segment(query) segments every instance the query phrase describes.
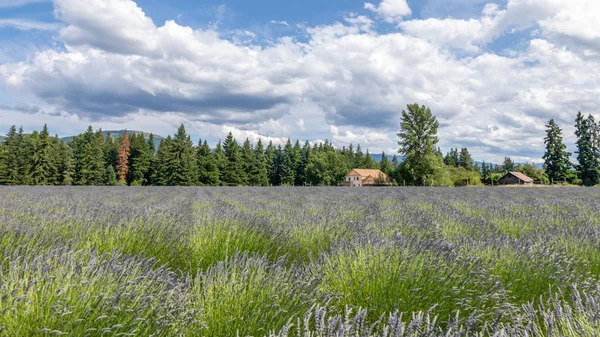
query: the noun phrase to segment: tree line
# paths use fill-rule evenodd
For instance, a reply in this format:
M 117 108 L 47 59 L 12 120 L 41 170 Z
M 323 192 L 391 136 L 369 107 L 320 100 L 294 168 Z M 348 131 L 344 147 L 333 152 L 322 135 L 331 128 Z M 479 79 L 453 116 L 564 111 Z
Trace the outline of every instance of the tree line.
M 147 137 L 141 133 L 127 131 L 115 138 L 91 127 L 68 142 L 64 142 L 56 136 L 50 136 L 47 126 L 30 134 L 24 134 L 23 129 L 12 126 L 0 146 L 0 185 L 63 185 L 198 186 L 270 186 L 339 185 L 351 168 L 361 168 L 380 169 L 391 174 L 398 163 L 396 156 L 391 162 L 383 152 L 383 159 L 379 164 L 368 151 L 364 153 L 360 146 L 337 149 L 329 142 L 314 144 L 288 141 L 284 146 L 276 146 L 271 142 L 265 145 L 260 139 L 255 145 L 247 139 L 241 144 L 230 134 L 212 150 L 206 140 L 194 144 L 182 124 L 175 134 L 162 140 L 156 149 L 152 133 Z
M 517 164 L 508 156 L 502 164 L 476 163 L 467 148 L 451 149 L 445 156 L 437 145 L 439 141 L 437 134 L 439 123 L 428 107 L 411 103 L 402 112 L 398 146 L 402 161 L 395 154 L 390 161 L 384 152 L 381 161 L 377 162 L 368 151 L 363 152 L 360 145 L 336 148 L 328 141 L 316 144 L 293 142 L 289 139 L 285 145 L 264 144 L 260 139 L 255 145 L 247 139 L 240 144 L 230 132 L 223 142 L 219 141 L 213 150 L 204 139 L 194 144 L 182 123 L 174 135 L 161 140 L 160 145 L 156 149 L 153 135 L 127 131 L 115 138 L 91 127 L 67 142 L 50 135 L 46 124 L 42 130 L 27 134 L 13 125 L 0 145 L 0 185 L 86 185 L 175 186 L 335 186 L 343 183 L 345 175 L 353 168 L 379 169 L 390 177 L 391 183 L 401 185 L 454 186 L 494 184 L 508 171 L 519 171 L 542 183 L 561 182 L 591 186 L 600 184 L 600 127 L 591 114 L 587 117 L 579 113 L 576 120 L 577 150 L 577 166 L 570 162 L 571 153 L 567 152 L 560 127 L 552 120 L 548 121 L 543 170 L 529 163 Z
M 445 157 L 436 146 L 439 141 L 437 134 L 439 123 L 428 107 L 411 104 L 402 113 L 399 136 L 399 153 L 405 156 L 405 161 L 397 167 L 398 175 L 410 180 L 410 184 L 440 186 L 457 185 L 461 181 L 467 180 L 469 185 L 481 183 L 493 185 L 507 172 L 514 171 L 523 173 L 539 183 L 564 183 L 591 186 L 600 185 L 600 126 L 591 114 L 586 117 L 579 111 L 575 121 L 577 165 L 570 161 L 571 154 L 564 143 L 562 130 L 553 119 L 549 120 L 546 129 L 544 161 L 543 170 L 529 163 L 516 164 L 510 157 L 506 157 L 502 165 L 482 163 L 474 166 L 468 149 L 451 149 Z

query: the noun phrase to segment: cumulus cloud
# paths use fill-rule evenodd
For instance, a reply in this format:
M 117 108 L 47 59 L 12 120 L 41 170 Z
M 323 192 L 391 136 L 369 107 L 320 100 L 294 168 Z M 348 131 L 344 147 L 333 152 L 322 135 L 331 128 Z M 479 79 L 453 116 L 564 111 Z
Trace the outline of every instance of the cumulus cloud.
M 391 23 L 399 21 L 403 18 L 411 15 L 411 10 L 409 6 L 405 0 L 383 0 L 377 5 L 368 2 L 364 4 L 364 8 L 374 12 L 387 21 Z
M 470 19 L 428 19 L 399 22 L 400 30 L 384 34 L 375 32 L 373 18 L 352 13 L 342 21 L 314 27 L 303 27 L 305 40 L 284 37 L 265 45 L 224 36 L 215 29 L 193 29 L 172 21 L 156 24 L 131 0 L 55 0 L 55 14 L 65 24 L 56 38 L 64 43 L 64 48 L 46 50 L 23 62 L 0 65 L 0 79 L 11 93 L 31 95 L 67 115 L 94 121 L 125 121 L 133 115 L 138 123 L 142 118 L 163 120 L 174 125 L 184 121 L 200 134 L 208 131 L 220 137 L 229 130 L 240 138 L 282 140 L 288 137 L 313 140 L 329 138 L 336 144 L 359 143 L 375 152 L 394 148 L 399 115 L 406 104 L 416 102 L 430 106 L 441 122 L 440 135 L 442 148 L 469 146 L 477 159 L 501 158 L 514 153 L 533 159 L 542 152 L 543 122 L 553 117 L 568 128 L 578 110 L 586 112 L 600 111 L 600 67 L 598 38 L 599 24 L 590 14 L 598 6 L 594 0 L 581 0 L 567 3 L 556 0 L 509 0 L 506 6 L 486 5 L 478 17 Z M 532 28 L 536 31 L 525 49 L 501 55 L 482 51 L 485 45 L 509 32 Z M 377 5 L 365 5 L 370 11 L 397 22 L 411 13 L 398 2 L 385 0 Z M 572 142 L 573 136 L 565 131 L 567 141 Z M 586 28 L 578 31 L 576 23 Z M 454 50 L 467 51 L 467 56 Z

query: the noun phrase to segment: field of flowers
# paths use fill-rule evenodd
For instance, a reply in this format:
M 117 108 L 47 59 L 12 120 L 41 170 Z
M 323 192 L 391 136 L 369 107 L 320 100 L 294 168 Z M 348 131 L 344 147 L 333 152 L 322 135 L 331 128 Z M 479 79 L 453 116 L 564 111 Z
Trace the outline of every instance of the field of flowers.
M 467 188 L 463 189 L 421 188 L 78 188 L 4 187 L 0 189 L 0 336 L 469 336 L 600 336 L 600 190 L 579 188 Z

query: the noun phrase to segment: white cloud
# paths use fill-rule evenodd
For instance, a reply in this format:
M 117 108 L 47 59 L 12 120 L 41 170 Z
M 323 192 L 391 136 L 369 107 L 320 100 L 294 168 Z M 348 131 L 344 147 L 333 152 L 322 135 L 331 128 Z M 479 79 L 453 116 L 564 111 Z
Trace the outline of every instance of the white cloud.
M 52 0 L 0 0 L 0 8 L 20 7 L 23 6 L 34 3 L 39 3 L 48 2 Z
M 590 15 L 581 12 L 576 2 L 560 3 L 556 0 L 510 0 L 504 9 L 494 5 L 485 6 L 479 18 L 471 19 L 431 19 L 400 22 L 401 31 L 383 34 L 374 31 L 372 19 L 351 14 L 341 22 L 305 28 L 306 38 L 302 43 L 291 37 L 284 37 L 266 46 L 257 44 L 254 40 L 226 39 L 215 29 L 194 29 L 169 21 L 157 26 L 134 2 L 127 0 L 56 0 L 56 14 L 65 24 L 58 37 L 65 45 L 65 49 L 41 51 L 28 61 L 0 65 L 0 77 L 8 97 L 31 95 L 46 104 L 41 110 L 62 112 L 71 122 L 74 117 L 80 123 L 135 123 L 131 128 L 148 128 L 154 132 L 171 133 L 181 121 L 198 134 L 222 137 L 231 130 L 239 139 L 330 139 L 339 146 L 360 143 L 374 153 L 395 148 L 399 114 L 406 104 L 416 102 L 430 106 L 441 122 L 440 135 L 442 149 L 468 146 L 476 159 L 501 159 L 506 155 L 537 159 L 542 151 L 543 123 L 550 118 L 556 118 L 564 128 L 567 141 L 572 144 L 573 138 L 570 126 L 577 111 L 600 111 L 600 60 L 593 54 L 600 51 L 596 40 L 600 28 Z M 508 32 L 537 27 L 526 48 L 501 55 L 483 51 L 485 45 Z M 588 12 L 596 7 L 592 0 L 578 0 Z M 575 29 L 579 13 L 584 30 Z M 389 10 L 383 1 L 374 11 Z M 467 58 L 453 49 L 469 51 Z M 242 31 L 237 35 L 251 36 Z
M 286 26 L 286 27 L 290 25 L 285 21 L 281 21 L 271 20 L 270 22 L 271 24 L 275 24 L 279 25 Z
M 61 26 L 60 24 L 56 23 L 36 21 L 20 19 L 0 19 L 0 28 L 5 27 L 12 27 L 17 29 L 26 31 L 31 30 L 58 30 Z
M 411 15 L 411 10 L 409 6 L 405 0 L 382 0 L 380 4 L 376 5 L 372 3 L 365 3 L 364 8 L 376 13 L 387 21 L 391 23 L 399 21 L 404 17 Z

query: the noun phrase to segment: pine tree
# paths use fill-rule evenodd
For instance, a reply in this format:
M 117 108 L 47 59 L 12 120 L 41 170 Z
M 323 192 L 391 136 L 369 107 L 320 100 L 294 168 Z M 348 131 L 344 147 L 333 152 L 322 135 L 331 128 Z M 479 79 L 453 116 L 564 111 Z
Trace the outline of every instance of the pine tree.
M 111 133 L 106 133 L 106 136 L 103 132 L 99 131 L 98 135 L 103 141 L 104 164 L 104 167 L 113 166 L 113 170 L 117 165 L 117 158 L 120 142 L 120 138 L 114 139 Z
M 244 185 L 257 186 L 253 179 L 252 174 L 255 170 L 257 163 L 255 160 L 255 155 L 254 150 L 248 138 L 247 137 L 241 149 L 241 154 L 244 171 L 246 180 L 244 181 Z
M 7 165 L 8 149 L 4 142 L 0 142 L 0 185 L 8 185 L 5 181 L 6 175 L 8 170 Z
M 293 186 L 295 184 L 296 178 L 295 176 L 297 163 L 299 160 L 299 153 L 296 153 L 289 137 L 284 148 L 284 154 L 289 158 L 280 162 L 287 164 L 286 170 L 285 177 L 280 177 L 281 181 L 285 180 L 285 184 Z
M 485 161 L 482 161 L 481 168 L 481 177 L 483 182 L 487 184 L 487 180 L 490 174 L 489 167 Z
M 502 171 L 508 172 L 509 171 L 514 171 L 515 169 L 515 162 L 509 157 L 505 157 L 505 158 L 502 165 L 500 169 Z
M 278 146 L 277 150 L 277 154 L 274 160 L 274 176 L 273 185 L 279 186 L 280 185 L 290 186 L 294 184 L 293 168 L 289 157 L 281 146 Z
M 104 181 L 106 168 L 103 147 L 103 135 L 101 131 L 95 133 L 90 125 L 86 132 L 80 135 L 76 136 L 70 144 L 73 149 L 75 160 L 75 184 L 80 185 L 103 185 Z
M 128 170 L 127 183 L 133 186 L 141 186 L 149 184 L 149 173 L 154 155 L 154 148 L 153 139 L 151 144 L 147 141 L 142 133 L 134 133 L 129 137 L 130 143 L 130 152 L 128 162 L 129 165 Z
M 458 148 L 454 149 L 455 148 L 451 148 L 451 149 L 446 155 L 444 159 L 444 163 L 449 166 L 454 167 L 459 167 L 460 165 L 460 156 L 458 152 Z
M 122 185 L 127 185 L 127 178 L 129 173 L 129 169 L 130 165 L 129 160 L 131 149 L 131 145 L 127 130 L 125 130 L 121 138 L 117 153 L 116 159 L 118 183 Z M 109 166 L 112 168 L 112 165 Z
M 275 161 L 278 153 L 277 149 L 271 141 L 270 141 L 265 151 L 265 162 L 267 166 L 269 181 L 270 185 L 275 186 L 279 185 L 278 178 L 276 170 L 276 163 Z
M 57 152 L 59 156 L 58 165 L 59 176 L 58 180 L 58 184 L 66 186 L 74 185 L 75 169 L 76 165 L 73 150 L 71 147 L 61 143 L 57 148 Z
M 306 170 L 308 163 L 310 159 L 311 151 L 311 147 L 308 141 L 306 141 L 301 150 L 300 155 L 300 160 L 296 172 L 296 180 L 298 186 L 305 186 L 308 182 Z M 349 162 L 353 156 L 353 151 L 351 144 L 347 151 L 346 156 L 346 161 Z
M 379 167 L 378 163 L 377 162 L 371 155 L 368 149 L 367 150 L 366 155 L 365 155 L 363 163 L 361 167 L 367 169 L 378 169 Z
M 254 150 L 254 160 L 256 164 L 253 168 L 253 170 L 250 174 L 250 178 L 253 184 L 257 186 L 268 186 L 269 184 L 268 174 L 269 172 L 265 155 L 265 150 L 262 141 L 259 139 L 256 146 Z
M 294 186 L 300 186 L 304 185 L 304 180 L 303 178 L 304 174 L 303 169 L 301 162 L 302 151 L 302 147 L 298 138 L 295 143 L 290 157 L 294 171 Z
M 105 171 L 104 180 L 104 185 L 111 186 L 115 186 L 119 184 L 119 182 L 117 179 L 114 169 L 112 165 L 108 165 Z
M 210 186 L 220 186 L 219 172 L 215 156 L 212 152 L 206 140 L 202 143 L 200 139 L 197 149 L 197 155 L 199 171 L 199 181 L 201 185 Z
M 464 168 L 468 171 L 475 171 L 475 165 L 470 153 L 467 148 L 462 148 L 459 155 L 459 167 L 463 167 Z
M 354 160 L 352 164 L 352 168 L 365 168 L 361 166 L 364 164 L 364 155 L 362 151 L 361 146 L 362 145 L 358 144 L 354 158 Z
M 147 148 L 150 155 L 148 169 L 144 175 L 145 181 L 144 185 L 154 185 L 152 179 L 155 175 L 154 170 L 156 167 L 156 156 L 157 150 L 155 147 L 154 136 L 151 132 L 147 141 Z
M 575 133 L 578 138 L 577 143 L 577 159 L 579 163 L 577 169 L 579 177 L 585 186 L 592 186 L 596 185 L 600 182 L 599 163 L 599 155 L 597 146 L 595 145 L 597 136 L 596 131 L 598 127 L 594 120 L 593 116 L 590 114 L 586 120 L 580 111 L 576 120 L 576 131 Z
M 386 152 L 382 152 L 382 158 L 380 164 L 380 170 L 384 173 L 389 176 L 391 175 L 394 169 L 394 165 L 390 162 L 385 153 Z
M 37 185 L 47 185 L 51 184 L 52 176 L 51 178 L 52 170 L 50 166 L 51 156 L 50 138 L 47 125 L 44 125 L 42 132 L 38 134 L 36 133 L 34 137 L 30 137 L 33 148 L 31 171 L 32 184 Z
M 173 161 L 171 157 L 173 155 L 173 151 L 171 149 L 172 145 L 172 139 L 170 135 L 163 139 L 159 144 L 156 157 L 151 167 L 151 180 L 153 185 L 160 186 L 167 186 L 171 184 L 170 175 L 170 165 Z
M 561 181 L 567 178 L 568 172 L 572 166 L 569 159 L 571 153 L 566 151 L 566 146 L 563 141 L 562 131 L 553 119 L 551 119 L 546 126 L 547 130 L 546 131 L 547 135 L 544 140 L 546 147 L 546 151 L 543 157 L 544 161 L 544 168 L 548 176 L 551 181 Z
M 26 136 L 23 131 L 23 127 L 20 127 L 17 136 L 17 140 L 16 144 L 17 148 L 16 152 L 17 154 L 16 160 L 16 164 L 18 175 L 16 182 L 17 185 L 27 185 L 31 184 L 31 173 L 32 151 L 32 144 L 26 140 Z
M 168 141 L 165 145 L 164 151 L 161 162 L 159 166 L 161 181 L 162 184 L 170 186 L 190 186 L 197 185 L 198 181 L 198 171 L 196 155 L 193 144 L 190 137 L 187 133 L 183 124 L 181 124 L 173 138 Z
M 243 186 L 246 180 L 246 173 L 244 169 L 244 164 L 240 147 L 230 131 L 223 144 L 223 150 L 226 160 L 222 177 L 222 181 L 228 186 Z
M 10 127 L 10 128 L 5 138 L 5 148 L 4 161 L 3 165 L 5 168 L 2 173 L 1 180 L 2 184 L 7 185 L 14 185 L 18 184 L 18 180 L 19 170 L 18 166 L 19 146 L 17 133 L 16 126 L 14 125 Z
M 216 163 L 219 174 L 219 183 L 220 185 L 224 185 L 224 180 L 223 180 L 225 173 L 225 168 L 227 163 L 227 159 L 224 153 L 222 143 L 220 139 L 216 146 L 214 153 L 213 152 L 214 162 Z

